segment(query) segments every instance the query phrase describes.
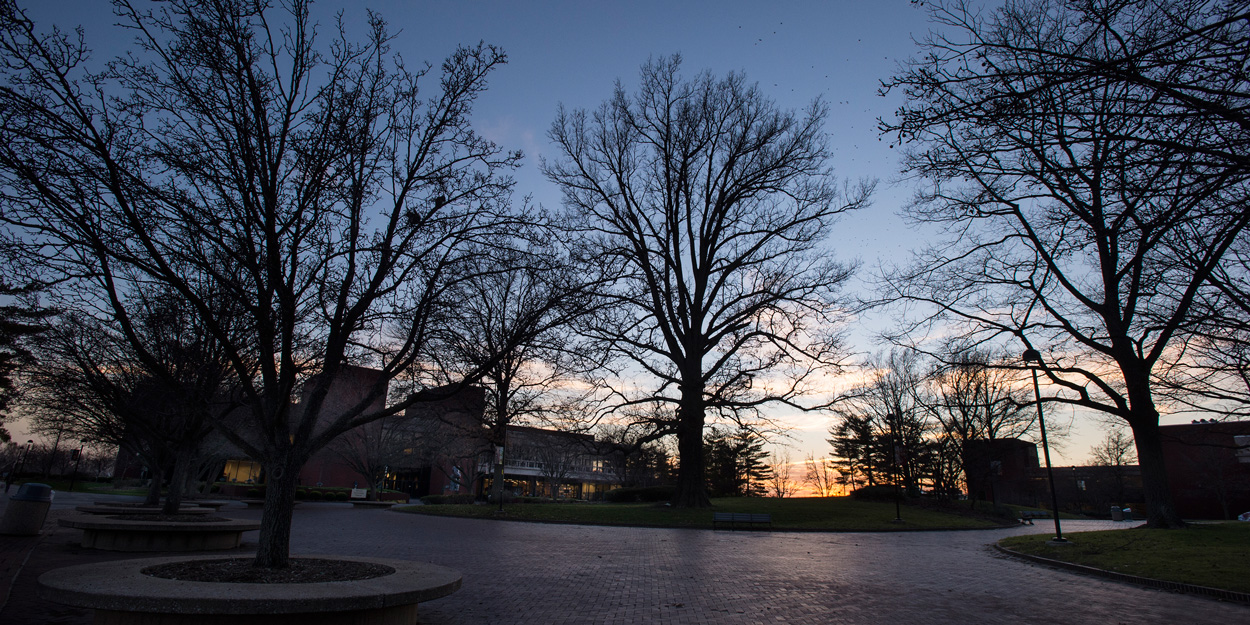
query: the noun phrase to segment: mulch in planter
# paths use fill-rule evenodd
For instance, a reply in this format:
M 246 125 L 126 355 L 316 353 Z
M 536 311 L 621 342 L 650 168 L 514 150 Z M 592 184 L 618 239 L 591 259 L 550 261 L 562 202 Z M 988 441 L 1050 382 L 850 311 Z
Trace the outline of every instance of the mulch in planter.
M 173 580 L 227 583 L 309 583 L 363 580 L 393 574 L 395 569 L 385 565 L 347 560 L 302 558 L 290 558 L 288 568 L 278 569 L 255 568 L 251 558 L 232 558 L 216 560 L 196 560 L 163 564 L 142 569 L 141 574 Z
M 106 518 L 115 520 L 138 521 L 181 522 L 216 522 L 229 521 L 230 519 L 214 516 L 199 514 L 175 514 L 171 515 L 161 514 L 125 514 L 121 515 L 111 515 Z

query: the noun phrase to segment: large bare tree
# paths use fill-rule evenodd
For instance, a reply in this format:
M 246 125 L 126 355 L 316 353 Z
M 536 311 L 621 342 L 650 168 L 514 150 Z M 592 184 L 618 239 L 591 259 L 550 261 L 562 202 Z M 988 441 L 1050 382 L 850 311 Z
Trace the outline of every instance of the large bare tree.
M 571 429 L 584 429 L 587 419 L 563 420 L 556 415 L 592 416 L 593 410 L 569 410 L 570 405 L 578 408 L 593 388 L 573 382 L 573 376 L 593 368 L 595 362 L 571 332 L 572 322 L 594 310 L 594 270 L 578 267 L 565 239 L 568 230 L 536 215 L 530 228 L 481 249 L 477 270 L 457 288 L 460 303 L 436 335 L 437 355 L 443 362 L 442 369 L 455 378 L 480 370 L 479 385 L 484 389 L 486 402 L 482 417 L 488 440 L 495 450 L 491 496 L 498 501 L 503 498 L 508 426 L 515 424 L 539 424 Z
M 82 312 L 68 312 L 58 316 L 38 343 L 42 361 L 26 376 L 30 394 L 26 403 L 35 429 L 53 432 L 86 442 L 107 443 L 124 448 L 147 467 L 153 477 L 147 503 L 156 505 L 165 478 L 170 482 L 163 512 L 174 515 L 184 494 L 183 490 L 210 447 L 215 420 L 222 422 L 237 384 L 225 355 L 224 345 L 198 321 L 199 317 L 178 294 L 154 286 L 126 302 L 130 335 L 146 348 L 141 357 L 119 327 Z M 220 309 L 221 301 L 213 301 L 218 320 L 228 327 L 227 313 Z
M 920 340 L 939 325 L 960 327 L 971 343 L 1001 341 L 1043 352 L 1042 375 L 1054 391 L 1042 399 L 1115 415 L 1133 428 L 1151 527 L 1181 527 L 1168 487 L 1159 432 L 1158 377 L 1171 349 L 1196 328 L 1194 305 L 1248 225 L 1245 105 L 1244 43 L 1250 23 L 1229 13 L 1245 3 L 1166 1 L 1066 3 L 1030 0 L 1011 2 L 985 16 L 959 2 L 939 3 L 931 9 L 940 32 L 922 44 L 922 53 L 885 84 L 885 90 L 901 90 L 907 99 L 895 119 L 881 125 L 907 145 L 904 168 L 922 187 L 909 213 L 917 221 L 939 225 L 949 237 L 919 254 L 914 265 L 887 270 L 883 283 L 887 299 L 909 301 L 918 312 L 897 338 Z
M 328 44 L 319 40 L 309 1 L 275 3 L 246 0 L 176 0 L 143 10 L 123 0 L 115 5 L 122 27 L 135 38 L 131 53 L 102 66 L 92 60 L 82 37 L 62 31 L 41 32 L 12 1 L 0 4 L 0 110 L 0 184 L 5 190 L 0 217 L 13 234 L 8 240 L 61 296 L 88 302 L 126 337 L 137 355 L 154 369 L 160 364 L 134 329 L 129 296 L 155 284 L 177 292 L 219 343 L 239 384 L 232 412 L 245 426 L 221 429 L 234 445 L 263 465 L 268 486 L 256 565 L 281 568 L 288 561 L 291 513 L 299 469 L 310 456 L 345 431 L 402 410 L 419 400 L 418 389 L 389 396 L 389 381 L 403 371 L 430 363 L 428 337 L 450 310 L 447 291 L 467 275 L 477 241 L 509 224 L 510 171 L 520 158 L 477 135 L 470 124 L 471 109 L 491 71 L 506 61 L 502 51 L 483 44 L 456 50 L 440 66 L 408 66 L 390 52 L 392 36 L 381 18 L 369 12 L 362 36 L 354 40 L 340 19 Z M 333 384 L 348 365 L 366 365 L 380 372 L 352 405 L 327 399 Z M 213 313 L 215 300 L 243 313 L 238 334 Z
M 586 333 L 625 362 L 631 376 L 656 382 L 638 393 L 621 391 L 617 407 L 658 400 L 674 407 L 672 420 L 656 424 L 655 435 L 676 434 L 680 462 L 675 505 L 691 507 L 710 506 L 704 487 L 703 432 L 709 418 L 742 418 L 769 401 L 797 405 L 816 368 L 834 360 L 839 290 L 852 269 L 831 259 L 831 227 L 839 214 L 866 205 L 871 183 L 840 193 L 829 170 L 825 105 L 818 100 L 802 113 L 782 110 L 739 73 L 719 78 L 705 72 L 688 79 L 681 76 L 679 55 L 645 63 L 637 91 L 631 94 L 618 82 L 614 96 L 592 112 L 561 110 L 550 131 L 560 156 L 544 164 L 545 174 L 562 188 L 565 204 L 589 237 L 593 259 L 617 278 L 605 292 L 611 309 L 587 325 Z
M 1029 437 L 1036 427 L 1036 412 L 1030 404 L 1032 393 L 1022 384 L 1018 373 L 988 352 L 974 349 L 957 351 L 944 357 L 928 376 L 929 401 L 921 406 L 939 423 L 941 434 L 939 442 L 955 464 L 951 484 L 987 476 L 990 466 L 970 466 L 969 447 L 977 442 L 1009 438 Z M 1051 437 L 1056 433 L 1052 420 Z

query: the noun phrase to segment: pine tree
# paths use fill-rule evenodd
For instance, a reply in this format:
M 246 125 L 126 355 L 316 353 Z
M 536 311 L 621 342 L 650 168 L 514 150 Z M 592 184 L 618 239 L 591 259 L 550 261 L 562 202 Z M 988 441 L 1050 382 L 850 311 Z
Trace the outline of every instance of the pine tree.
M 51 312 L 33 306 L 13 305 L 0 306 L 0 442 L 9 442 L 10 436 L 2 426 L 11 404 L 20 396 L 20 388 L 14 379 L 19 369 L 34 362 L 34 356 L 26 344 L 26 340 L 44 329 L 41 323 Z M 25 294 L 27 290 L 13 288 L 6 284 L 0 282 L 0 297 L 7 299 Z

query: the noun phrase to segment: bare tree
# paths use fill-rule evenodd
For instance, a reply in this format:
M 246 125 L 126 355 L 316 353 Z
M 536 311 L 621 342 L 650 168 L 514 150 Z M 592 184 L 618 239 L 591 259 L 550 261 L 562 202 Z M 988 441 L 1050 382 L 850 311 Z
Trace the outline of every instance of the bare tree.
M 472 276 L 457 287 L 459 302 L 449 323 L 443 324 L 435 340 L 440 347 L 435 351 L 447 373 L 459 377 L 480 370 L 479 385 L 486 391 L 486 407 L 482 415 L 490 444 L 496 448 L 491 495 L 498 501 L 503 497 L 508 425 L 525 422 L 552 425 L 550 416 L 560 414 L 590 417 L 594 411 L 561 410 L 561 404 L 578 403 L 588 392 L 573 390 L 572 376 L 593 367 L 585 362 L 586 354 L 570 331 L 571 323 L 594 308 L 589 272 L 575 266 L 567 246 L 560 239 L 564 227 L 542 220 L 527 231 L 483 247 L 479 254 L 479 266 Z M 563 423 L 564 429 L 578 429 L 580 424 Z
M 818 100 L 801 115 L 780 109 L 738 73 L 719 79 L 706 72 L 685 81 L 679 55 L 645 63 L 638 91 L 630 96 L 618 82 L 615 95 L 593 112 L 560 110 L 550 132 L 561 156 L 542 165 L 547 176 L 562 188 L 566 207 L 579 221 L 590 241 L 592 261 L 614 273 L 615 280 L 605 292 L 610 310 L 587 324 L 584 331 L 631 368 L 656 380 L 655 386 L 637 394 L 621 392 L 616 406 L 658 401 L 674 405 L 672 421 L 658 425 L 655 435 L 676 434 L 680 464 L 674 505 L 684 507 L 710 506 L 704 487 L 703 432 L 709 418 L 745 418 L 766 402 L 798 404 L 815 370 L 835 360 L 838 291 L 850 274 L 850 267 L 833 261 L 826 243 L 837 215 L 865 205 L 872 186 L 869 182 L 840 195 L 828 169 L 829 154 L 823 129 L 828 109 Z
M 8 60 L 0 71 L 0 107 L 7 112 L 0 129 L 0 182 L 7 190 L 1 214 L 25 268 L 38 269 L 59 297 L 95 303 L 98 316 L 111 320 L 145 361 L 156 360 L 133 326 L 130 294 L 160 284 L 184 297 L 205 329 L 221 342 L 239 386 L 232 414 L 243 415 L 246 427 L 221 429 L 234 445 L 263 465 L 268 485 L 256 566 L 284 567 L 289 557 L 290 522 L 298 470 L 312 454 L 351 428 L 401 411 L 418 400 L 417 390 L 388 398 L 388 382 L 402 371 L 432 362 L 428 339 L 452 304 L 445 295 L 468 271 L 474 243 L 513 222 L 507 201 L 512 181 L 504 175 L 520 158 L 475 134 L 468 120 L 489 73 L 506 60 L 501 50 L 483 44 L 457 50 L 437 68 L 411 69 L 391 54 L 386 22 L 371 12 L 362 42 L 349 41 L 340 22 L 330 46 L 319 45 L 309 2 L 298 0 L 277 6 L 242 0 L 174 0 L 147 12 L 121 1 L 115 10 L 137 49 L 92 73 L 85 43 L 63 32 L 41 33 L 12 2 L 0 6 L 0 47 Z M 347 365 L 368 365 L 381 372 L 358 403 L 327 409 L 329 389 Z M 225 301 L 244 313 L 239 334 L 216 315 L 214 304 Z
M 1243 237 L 1229 249 L 1225 263 L 1214 270 L 1209 281 L 1215 288 L 1203 291 L 1195 304 L 1195 324 L 1192 332 L 1180 338 L 1180 346 L 1165 357 L 1165 362 L 1159 373 L 1161 394 L 1165 395 L 1180 408 L 1199 413 L 1206 419 L 1214 412 L 1236 420 L 1250 417 L 1250 237 Z
M 29 396 L 26 402 L 35 430 L 53 436 L 58 443 L 63 436 L 76 441 L 109 443 L 127 449 L 147 467 L 153 479 L 146 503 L 157 505 L 162 485 L 169 482 L 163 513 L 174 514 L 180 505 L 186 484 L 192 483 L 214 431 L 213 418 L 220 419 L 234 387 L 221 343 L 198 322 L 198 317 L 176 293 L 155 287 L 126 303 L 131 313 L 129 333 L 143 342 L 148 353 L 139 355 L 117 326 L 74 311 L 59 316 L 37 343 L 42 362 L 28 374 Z
M 1029 404 L 1030 394 L 1020 382 L 1018 374 L 1009 367 L 1002 367 L 1001 361 L 980 350 L 956 350 L 954 354 L 943 356 L 944 363 L 937 365 L 929 377 L 931 399 L 922 406 L 939 422 L 942 435 L 939 442 L 946 453 L 941 457 L 950 457 L 955 465 L 949 476 L 951 486 L 968 479 L 988 476 L 974 474 L 991 471 L 989 466 L 972 467 L 968 460 L 968 447 L 971 442 L 1028 436 L 1036 426 L 1036 412 Z
M 1120 467 L 1135 464 L 1137 461 L 1132 438 L 1122 427 L 1110 427 L 1102 440 L 1090 449 L 1090 464 L 1097 466 L 1103 466 Z
M 368 480 L 369 489 L 367 500 L 376 500 L 382 488 L 389 468 L 396 468 L 412 453 L 405 453 L 417 444 L 412 425 L 407 418 L 401 415 L 392 415 L 360 426 L 343 434 L 329 445 L 329 449 L 348 467 Z
M 769 460 L 770 474 L 767 481 L 767 489 L 772 497 L 782 498 L 794 496 L 799 484 L 792 478 L 792 465 L 791 458 L 789 453 L 778 454 L 775 450 L 770 456 Z
M 527 456 L 537 461 L 541 475 L 553 501 L 559 499 L 559 487 L 575 474 L 586 457 L 588 450 L 577 441 L 558 436 L 549 438 L 523 452 L 523 456 Z
M 834 426 L 834 455 L 852 454 L 843 458 L 850 474 L 857 463 L 865 471 L 870 485 L 881 479 L 900 484 L 910 492 L 918 491 L 922 479 L 933 467 L 926 463 L 930 458 L 933 431 L 937 423 L 926 408 L 931 399 L 925 395 L 924 380 L 920 352 L 897 349 L 890 352 L 876 355 L 866 364 L 866 382 L 845 392 L 843 400 L 834 410 L 845 429 Z
M 958 1 L 934 6 L 934 20 L 947 31 L 922 43 L 923 55 L 886 83 L 885 90 L 900 89 L 907 99 L 896 120 L 881 126 L 907 144 L 904 170 L 924 185 L 909 213 L 915 220 L 940 226 L 950 237 L 919 254 L 913 266 L 887 269 L 882 287 L 887 300 L 908 302 L 919 313 L 894 338 L 919 340 L 940 325 L 957 328 L 971 345 L 1005 340 L 1046 354 L 1041 372 L 1054 391 L 1043 399 L 1115 415 L 1133 428 L 1151 527 L 1182 527 L 1171 500 L 1158 427 L 1157 379 L 1168 355 L 1195 326 L 1194 305 L 1250 221 L 1245 205 L 1249 170 L 1243 167 L 1246 126 L 1205 106 L 1188 106 L 1181 94 L 1160 96 L 1169 87 L 1201 74 L 1209 51 L 1223 50 L 1220 72 L 1230 80 L 1210 102 L 1217 107 L 1242 100 L 1247 79 L 1223 64 L 1244 57 L 1246 47 L 1201 41 L 1204 37 L 1245 39 L 1245 20 L 1224 21 L 1217 12 L 1236 3 L 1166 2 L 1062 4 L 1042 0 L 1009 3 L 990 17 L 980 16 Z M 1152 69 L 1134 79 L 1118 75 L 1139 63 Z M 1195 45 L 1169 47 L 1179 36 Z M 1180 72 L 1160 83 L 1170 67 Z
M 840 477 L 831 458 L 817 458 L 810 452 L 804 459 L 805 473 L 804 481 L 817 492 L 819 497 L 829 497 L 834 495 L 837 491 L 840 483 L 838 479 Z

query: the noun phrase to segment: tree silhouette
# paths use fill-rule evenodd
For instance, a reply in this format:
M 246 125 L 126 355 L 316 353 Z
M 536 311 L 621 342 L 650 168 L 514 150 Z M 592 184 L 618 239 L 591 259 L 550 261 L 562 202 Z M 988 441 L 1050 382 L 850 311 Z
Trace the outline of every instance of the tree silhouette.
M 1245 202 L 1247 188 L 1245 103 L 1248 83 L 1243 68 L 1247 27 L 1243 2 L 1056 3 L 1041 0 L 1011 3 L 986 18 L 955 2 L 934 5 L 934 19 L 945 31 L 922 43 L 922 53 L 883 88 L 902 91 L 907 101 L 882 129 L 905 144 L 904 170 L 923 186 L 908 213 L 915 220 L 940 226 L 948 237 L 920 253 L 911 266 L 886 268 L 882 289 L 886 300 L 908 302 L 916 313 L 894 338 L 912 344 L 940 325 L 961 332 L 969 345 L 1002 341 L 1044 353 L 1043 376 L 1053 390 L 1043 399 L 1115 415 L 1133 428 L 1151 527 L 1181 527 L 1170 495 L 1159 432 L 1158 381 L 1173 349 L 1198 326 L 1194 307 L 1250 221 Z
M 586 324 L 585 332 L 626 363 L 631 376 L 643 375 L 656 381 L 645 393 L 621 393 L 617 407 L 657 401 L 673 406 L 671 422 L 656 422 L 655 436 L 676 434 L 680 464 L 674 505 L 697 508 L 711 505 L 704 490 L 703 433 L 708 420 L 751 418 L 759 406 L 773 401 L 797 405 L 815 371 L 836 360 L 837 292 L 850 274 L 850 266 L 833 262 L 827 242 L 837 215 L 865 205 L 872 185 L 867 182 L 843 195 L 835 186 L 828 168 L 829 154 L 823 129 L 828 109 L 818 100 L 801 114 L 781 110 L 738 73 L 717 79 L 707 72 L 686 80 L 680 74 L 681 58 L 673 55 L 643 65 L 639 90 L 631 95 L 618 83 L 614 96 L 593 112 L 561 110 L 549 133 L 561 156 L 543 164 L 546 175 L 563 189 L 564 204 L 588 237 L 592 262 L 611 271 L 614 279 L 604 292 L 609 310 Z
M 115 324 L 138 356 L 153 368 L 159 364 L 132 325 L 131 295 L 155 284 L 171 289 L 187 302 L 204 328 L 220 342 L 238 385 L 236 410 L 247 427 L 221 429 L 230 442 L 263 465 L 268 484 L 256 565 L 284 567 L 289 557 L 290 521 L 299 469 L 311 455 L 346 430 L 401 411 L 420 400 L 419 389 L 389 397 L 388 382 L 409 368 L 430 362 L 429 337 L 451 305 L 446 293 L 468 273 L 474 243 L 515 223 L 508 201 L 512 181 L 505 175 L 521 158 L 476 135 L 468 119 L 491 71 L 507 59 L 501 50 L 483 44 L 454 51 L 438 68 L 411 69 L 389 51 L 392 37 L 380 16 L 370 13 L 362 41 L 350 41 L 340 21 L 330 45 L 319 44 L 309 2 L 297 0 L 276 6 L 243 0 L 174 0 L 147 12 L 122 1 L 114 6 L 125 29 L 136 38 L 135 49 L 94 73 L 84 41 L 64 32 L 41 33 L 13 3 L 0 5 L 1 82 L 0 183 L 8 190 L 2 218 L 14 232 L 22 267 L 45 274 L 59 298 L 90 303 L 99 319 Z M 369 366 L 380 372 L 354 405 L 327 407 L 331 387 L 346 367 Z M 213 312 L 221 301 L 231 303 L 230 325 Z

